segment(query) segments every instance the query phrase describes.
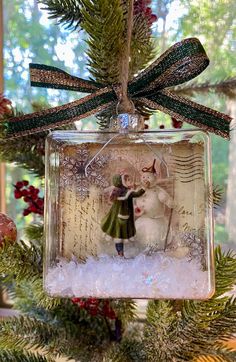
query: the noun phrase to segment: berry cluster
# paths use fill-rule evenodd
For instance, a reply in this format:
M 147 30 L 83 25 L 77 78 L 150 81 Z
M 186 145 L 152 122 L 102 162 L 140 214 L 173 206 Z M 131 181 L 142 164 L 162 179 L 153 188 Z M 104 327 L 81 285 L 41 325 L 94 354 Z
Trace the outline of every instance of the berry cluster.
M 157 20 L 157 16 L 156 15 L 152 13 L 152 9 L 148 6 L 151 4 L 152 0 L 136 0 L 134 3 L 134 14 L 136 15 L 143 14 L 147 20 L 149 25 L 151 25 Z
M 29 185 L 29 182 L 25 180 L 21 181 L 19 181 L 13 186 L 15 187 L 14 194 L 15 198 L 18 199 L 23 198 L 23 199 L 27 204 L 28 202 L 28 206 L 23 212 L 23 216 L 26 216 L 32 213 L 43 215 L 44 207 L 44 198 L 39 197 L 39 194 L 40 190 L 31 185 Z
M 114 319 L 116 319 L 116 315 L 110 304 L 109 300 L 101 300 L 94 298 L 83 299 L 79 298 L 72 298 L 72 303 L 77 305 L 81 308 L 86 310 L 90 315 L 95 316 L 103 316 L 113 320 Z

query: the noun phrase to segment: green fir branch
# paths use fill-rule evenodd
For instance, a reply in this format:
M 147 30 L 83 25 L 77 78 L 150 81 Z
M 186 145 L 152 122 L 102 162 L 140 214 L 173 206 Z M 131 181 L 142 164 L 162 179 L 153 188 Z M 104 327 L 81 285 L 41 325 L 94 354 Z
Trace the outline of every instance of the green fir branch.
M 200 356 L 208 356 L 213 355 L 213 350 L 217 359 L 219 360 L 227 355 L 228 361 L 233 361 L 231 352 L 221 345 L 219 345 L 219 340 L 227 340 L 233 337 L 236 332 L 236 300 L 234 297 L 225 295 L 225 293 L 233 289 L 236 281 L 236 257 L 233 252 L 223 253 L 220 248 L 217 248 L 215 253 L 216 263 L 216 291 L 213 297 L 206 301 L 185 301 L 176 308 L 176 303 L 169 301 L 160 301 L 150 302 L 147 312 L 147 326 L 146 324 L 143 343 L 145 347 L 148 361 L 164 361 L 168 362 L 175 361 L 190 361 Z
M 222 349 L 213 348 L 211 352 L 210 350 L 209 353 L 205 355 L 201 355 L 198 357 L 193 359 L 193 362 L 235 362 L 236 358 L 236 352 L 232 350 L 225 347 L 220 348 Z
M 125 300 L 111 300 L 111 305 L 115 312 L 119 320 L 120 319 L 122 322 L 123 326 L 127 325 L 128 323 L 134 321 L 137 317 L 137 313 L 136 315 L 137 310 L 137 306 L 133 299 L 127 299 Z
M 27 136 L 20 138 L 15 139 L 10 142 L 6 139 L 1 139 L 0 144 L 0 159 L 2 162 L 13 163 L 13 162 L 19 166 L 24 168 L 38 176 L 42 177 L 45 172 L 44 157 L 44 152 L 45 134 L 40 134 L 37 136 L 33 135 Z
M 32 278 L 38 278 L 41 274 L 42 270 L 41 259 L 41 254 L 37 247 L 36 248 L 33 244 L 27 245 L 22 241 L 13 243 L 6 241 L 0 249 L 0 274 L 7 275 L 9 279 L 15 280 L 18 282 L 25 279 Z
M 147 314 L 147 322 L 144 331 L 144 338 L 143 342 L 144 348 L 146 353 L 147 361 L 160 362 L 164 361 L 168 362 L 172 361 L 175 354 L 176 346 L 178 346 L 178 342 L 177 337 L 175 330 L 175 326 L 176 318 L 171 301 L 150 301 L 148 305 Z
M 125 338 L 118 344 L 112 345 L 103 358 L 103 362 L 147 362 L 146 354 L 145 353 L 142 342 L 138 340 L 134 339 Z
M 89 35 L 87 42 L 89 46 L 88 54 L 89 58 L 88 66 L 91 74 L 98 82 L 110 84 L 118 82 L 120 70 L 120 58 L 123 51 L 124 41 L 124 32 L 125 26 L 123 9 L 120 0 L 81 0 L 82 5 L 81 8 L 81 12 L 83 19 L 81 26 Z
M 131 46 L 131 51 L 129 69 L 129 79 L 132 79 L 134 76 L 136 74 L 145 68 L 150 62 L 154 60 L 155 55 L 155 44 L 153 39 L 152 39 L 150 27 L 147 20 L 144 15 L 140 14 L 135 16 L 134 15 L 133 29 L 132 33 Z
M 12 109 L 12 113 L 10 117 L 7 117 L 2 123 L 2 127 L 0 124 L 0 161 L 17 164 L 20 167 L 22 167 L 35 175 L 40 177 L 44 177 L 45 173 L 45 165 L 44 161 L 45 157 L 45 140 L 49 132 L 50 131 L 46 131 L 35 134 L 30 134 L 30 135 L 13 139 L 9 142 L 5 135 L 5 129 L 7 121 L 12 117 L 21 116 L 24 114 L 16 109 Z M 41 111 L 50 107 L 48 104 L 44 103 L 33 102 L 31 105 L 34 112 Z M 59 129 L 76 129 L 74 124 L 61 127 Z
M 42 132 L 35 135 L 31 135 L 14 139 L 9 142 L 5 135 L 5 120 L 6 122 L 12 117 L 23 116 L 23 113 L 18 111 L 17 109 L 12 109 L 12 113 L 11 117 L 7 117 L 2 123 L 2 127 L 0 127 L 0 161 L 10 163 L 14 163 L 21 167 L 22 167 L 33 173 L 37 176 L 43 176 L 45 171 L 44 159 L 45 139 L 48 133 L 46 132 Z
M 59 327 L 56 323 L 52 324 L 46 322 L 40 321 L 34 318 L 30 318 L 25 316 L 21 316 L 17 318 L 15 317 L 0 321 L 0 349 L 17 350 L 35 348 L 33 349 L 41 348 L 45 353 L 49 353 L 51 355 L 56 355 L 61 353 L 66 347 L 63 342 L 67 339 L 66 332 L 63 328 L 59 328 Z
M 222 252 L 222 250 L 220 246 L 218 246 L 215 250 L 215 261 L 216 265 L 215 267 L 216 289 L 216 293 L 215 291 L 214 299 L 232 290 L 232 289 L 236 283 L 236 254 L 234 251 Z
M 38 278 L 37 280 L 36 278 L 32 284 L 32 289 L 34 300 L 38 307 L 45 308 L 43 309 L 49 310 L 54 308 L 62 304 L 62 298 L 58 298 L 49 296 L 45 291 L 43 286 L 43 282 L 42 278 Z
M 222 187 L 218 185 L 214 185 L 214 183 L 212 189 L 212 194 L 210 198 L 211 198 L 211 204 L 215 207 L 213 208 L 217 208 L 221 206 L 224 193 L 224 191 Z
M 25 236 L 30 240 L 37 240 L 41 241 L 43 237 L 43 224 L 39 223 L 33 223 L 35 224 L 30 224 L 25 227 L 24 232 Z
M 79 0 L 39 0 L 38 3 L 44 5 L 45 7 L 41 9 L 49 12 L 49 19 L 57 19 L 58 23 L 63 25 L 68 29 L 76 30 L 79 26 L 82 20 L 82 15 L 80 9 L 81 1 Z
M 35 353 L 19 350 L 6 350 L 8 349 L 2 350 L 0 348 L 0 361 L 5 362 L 55 362 L 55 360 L 48 356 L 43 356 L 37 353 Z

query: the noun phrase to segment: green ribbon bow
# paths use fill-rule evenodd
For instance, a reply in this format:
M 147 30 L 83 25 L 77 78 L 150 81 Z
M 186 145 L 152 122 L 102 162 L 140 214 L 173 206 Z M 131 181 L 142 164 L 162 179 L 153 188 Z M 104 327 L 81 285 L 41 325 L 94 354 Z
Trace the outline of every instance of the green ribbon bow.
M 179 120 L 187 122 L 207 131 L 213 132 L 225 138 L 229 138 L 230 126 L 231 117 L 191 101 L 172 92 L 168 88 L 181 84 L 194 78 L 202 72 L 209 65 L 209 60 L 202 45 L 198 39 L 194 38 L 189 38 L 175 44 L 171 47 L 146 69 L 143 71 L 128 84 L 128 97 L 135 103 L 137 101 L 150 109 L 162 111 Z M 83 98 L 64 105 L 22 116 L 9 119 L 6 123 L 6 136 L 9 138 L 14 138 L 65 125 L 93 114 L 100 112 L 109 106 L 117 104 L 120 100 L 120 93 L 121 89 L 119 84 L 114 85 L 97 83 L 98 82 L 85 80 L 71 75 L 57 68 L 49 66 L 37 64 L 30 64 L 31 86 L 71 90 L 80 92 L 91 93 Z

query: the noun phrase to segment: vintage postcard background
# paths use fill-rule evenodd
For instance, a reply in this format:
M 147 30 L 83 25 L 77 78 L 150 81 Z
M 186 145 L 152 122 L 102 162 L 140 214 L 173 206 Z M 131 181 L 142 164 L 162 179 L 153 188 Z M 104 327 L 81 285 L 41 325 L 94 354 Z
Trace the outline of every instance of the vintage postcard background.
M 170 251 L 177 253 L 184 244 L 183 240 L 185 233 L 192 233 L 201 238 L 202 248 L 206 247 L 205 232 L 205 222 L 208 198 L 204 177 L 204 143 L 190 143 L 186 141 L 182 141 L 172 144 L 160 144 L 149 147 L 145 144 L 109 145 L 97 156 L 87 169 L 87 176 L 84 168 L 89 161 L 101 148 L 101 144 L 91 143 L 80 145 L 67 145 L 60 154 L 60 177 L 61 181 L 59 199 L 60 206 L 59 234 L 61 255 L 69 259 L 73 255 L 83 262 L 90 255 L 96 256 L 102 254 L 116 255 L 114 241 L 106 237 L 101 229 L 101 221 L 111 208 L 112 203 L 109 199 L 109 193 L 111 192 L 113 176 L 117 174 L 125 174 L 129 176 L 129 188 L 136 190 L 144 188 L 146 192 L 140 197 L 134 199 L 134 204 L 136 235 L 133 241 L 127 242 L 124 247 L 126 257 L 133 257 L 141 252 Z M 150 176 L 149 185 L 145 184 L 145 176 Z M 154 162 L 154 172 L 151 171 Z M 201 248 L 198 253 L 202 253 Z

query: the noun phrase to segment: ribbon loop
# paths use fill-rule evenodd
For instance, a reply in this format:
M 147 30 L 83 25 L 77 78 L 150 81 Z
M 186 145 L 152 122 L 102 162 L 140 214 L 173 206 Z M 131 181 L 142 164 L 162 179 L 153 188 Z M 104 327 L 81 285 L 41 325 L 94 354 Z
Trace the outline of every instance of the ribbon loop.
M 194 78 L 202 72 L 209 64 L 209 60 L 202 45 L 198 39 L 194 38 L 189 38 L 175 44 L 162 54 L 163 55 L 153 63 L 145 70 L 140 73 L 130 84 L 129 89 L 130 94 L 140 94 L 151 89 L 155 91 L 168 87 L 179 85 Z
M 194 78 L 202 72 L 209 65 L 209 60 L 202 45 L 198 39 L 194 38 L 189 38 L 175 44 L 160 56 L 156 61 L 143 71 L 128 84 L 128 94 L 132 102 L 137 101 L 150 109 L 156 110 L 160 110 L 178 119 L 197 126 L 203 129 L 214 133 L 229 139 L 231 117 L 203 106 L 178 95 L 166 89 L 181 84 Z M 19 117 L 10 118 L 6 122 L 6 136 L 10 139 L 58 127 L 100 112 L 108 107 L 112 104 L 119 103 L 120 85 L 107 85 L 99 83 L 95 81 L 85 80 L 71 75 L 55 67 L 37 64 L 30 64 L 31 80 L 33 86 L 50 88 L 72 90 L 91 94 L 81 99 L 64 105 Z
M 30 69 L 31 86 L 41 87 L 48 88 L 69 90 L 87 93 L 92 93 L 97 91 L 97 90 L 105 87 L 105 85 L 92 81 L 82 79 L 71 75 L 64 71 L 56 67 L 39 64 L 32 63 L 29 65 Z

